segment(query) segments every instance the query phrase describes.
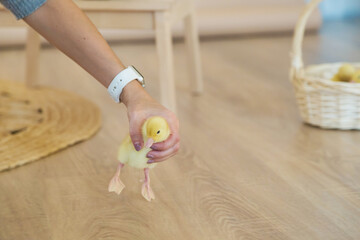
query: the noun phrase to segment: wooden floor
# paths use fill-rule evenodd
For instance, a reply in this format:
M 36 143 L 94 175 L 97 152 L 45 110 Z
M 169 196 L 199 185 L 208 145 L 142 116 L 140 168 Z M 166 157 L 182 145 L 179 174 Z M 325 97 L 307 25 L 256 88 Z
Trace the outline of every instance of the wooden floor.
M 201 43 L 206 89 L 202 97 L 194 97 L 190 93 L 183 42 L 176 43 L 175 47 L 179 117 L 181 125 L 182 149 L 177 156 L 160 165 L 151 172 L 152 184 L 157 199 L 151 203 L 146 202 L 140 195 L 142 172 L 126 166 L 121 177 L 126 187 L 120 196 L 107 192 L 107 185 L 116 169 L 117 161 L 115 157 L 118 145 L 128 130 L 125 108 L 112 102 L 105 90 L 86 73 L 56 50 L 47 48 L 41 54 L 41 83 L 73 91 L 80 88 L 84 91 L 78 93 L 91 99 L 101 107 L 104 121 L 102 129 L 91 139 L 38 161 L 13 170 L 0 173 L 0 240 L 85 239 L 184 240 L 267 239 L 360 239 L 360 132 L 323 130 L 303 124 L 299 118 L 292 87 L 288 80 L 290 35 L 264 36 L 266 37 L 207 39 Z M 313 34 L 306 37 L 305 46 L 305 63 L 315 63 L 337 61 L 360 61 L 360 21 L 327 24 L 320 35 Z M 126 64 L 135 64 L 147 78 L 149 92 L 154 96 L 158 96 L 157 68 L 154 45 L 150 42 L 113 44 L 114 49 Z M 23 76 L 24 52 L 18 49 L 4 50 L 0 51 L 0 78 L 20 80 Z

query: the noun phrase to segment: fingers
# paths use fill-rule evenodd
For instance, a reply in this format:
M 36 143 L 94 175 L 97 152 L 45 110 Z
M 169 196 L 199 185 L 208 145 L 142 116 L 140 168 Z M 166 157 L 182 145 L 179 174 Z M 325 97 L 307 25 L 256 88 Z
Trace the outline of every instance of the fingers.
M 170 135 L 167 140 L 166 140 L 162 142 L 156 143 L 151 146 L 151 149 L 158 151 L 163 151 L 168 149 L 173 146 L 180 141 L 179 134 L 175 133 L 176 134 L 170 134 Z
M 165 118 L 168 122 L 171 134 L 165 142 L 157 143 L 153 144 L 151 148 L 157 152 L 161 152 L 157 159 L 164 158 L 168 158 L 173 152 L 177 152 L 177 147 L 178 149 L 180 139 L 179 134 L 179 122 L 175 114 L 170 111 L 159 104 L 155 101 L 151 101 L 151 99 L 147 99 L 143 102 L 139 100 L 136 105 L 128 107 L 128 112 L 130 132 L 130 137 L 135 149 L 138 151 L 142 149 L 144 146 L 143 138 L 141 128 L 146 119 L 152 116 L 161 116 Z
M 179 122 L 174 113 L 169 112 L 171 113 L 166 116 L 164 116 L 166 119 L 169 125 L 171 133 L 167 140 L 166 140 L 162 142 L 153 144 L 151 148 L 156 151 L 152 151 L 148 153 L 147 157 L 150 158 L 147 163 L 152 163 L 161 162 L 175 155 L 178 151 L 180 147 L 179 126 Z
M 152 149 L 158 151 L 163 151 L 179 143 L 180 139 L 178 131 L 179 127 L 179 123 L 175 115 L 172 115 L 167 117 L 167 121 L 169 124 L 170 129 L 171 133 L 167 140 L 166 140 L 162 142 L 153 144 L 151 148 Z
M 135 117 L 130 120 L 130 137 L 134 146 L 134 148 L 138 151 L 142 149 L 144 144 L 142 135 L 141 130 L 142 125 L 145 120 L 146 119 L 138 118 Z
M 147 155 L 148 159 L 149 157 L 148 163 L 152 163 L 159 162 L 163 161 L 175 155 L 178 151 L 180 147 L 180 142 L 177 142 L 176 144 L 169 148 L 163 151 L 150 151 Z

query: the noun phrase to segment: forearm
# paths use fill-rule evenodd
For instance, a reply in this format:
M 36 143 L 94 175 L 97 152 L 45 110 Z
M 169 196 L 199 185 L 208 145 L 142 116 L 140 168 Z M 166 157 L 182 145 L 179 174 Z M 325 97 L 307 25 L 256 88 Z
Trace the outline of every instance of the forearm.
M 96 28 L 82 11 L 70 0 L 48 0 L 43 5 L 43 0 L 32 0 L 29 2 L 29 8 L 20 8 L 25 6 L 22 1 L 29 1 L 31 0 L 12 0 L 6 5 L 15 7 L 12 12 L 19 18 L 23 18 L 28 24 L 55 46 L 76 62 L 106 87 L 108 87 L 113 78 L 125 68 L 106 42 Z M 179 136 L 178 132 L 179 124 L 175 115 L 151 97 L 137 81 L 132 81 L 124 87 L 120 96 L 121 101 L 126 105 L 128 113 L 130 129 L 130 135 L 135 148 L 139 151 L 143 144 L 143 138 L 141 130 L 141 126 L 146 119 L 152 116 L 161 116 L 165 118 L 169 124 L 171 131 L 171 135 L 166 141 L 152 145 L 153 151 L 148 152 L 149 163 L 160 162 L 175 154 L 179 148 Z M 6 0 L 0 0 L 2 3 Z
M 53 45 L 70 57 L 95 78 L 103 85 L 107 87 L 116 75 L 125 68 L 124 66 L 95 27 L 84 13 L 70 0 L 48 0 L 44 5 L 28 16 L 24 18 L 24 21 L 37 31 Z

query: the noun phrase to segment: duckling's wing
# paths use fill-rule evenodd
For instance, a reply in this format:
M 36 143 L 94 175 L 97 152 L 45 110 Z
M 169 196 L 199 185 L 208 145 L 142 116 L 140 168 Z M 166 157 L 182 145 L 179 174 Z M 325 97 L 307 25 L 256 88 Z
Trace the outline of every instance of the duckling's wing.
M 134 149 L 130 136 L 129 134 L 123 141 L 120 146 L 118 152 L 118 159 L 120 162 L 125 164 L 128 163 L 130 154 Z

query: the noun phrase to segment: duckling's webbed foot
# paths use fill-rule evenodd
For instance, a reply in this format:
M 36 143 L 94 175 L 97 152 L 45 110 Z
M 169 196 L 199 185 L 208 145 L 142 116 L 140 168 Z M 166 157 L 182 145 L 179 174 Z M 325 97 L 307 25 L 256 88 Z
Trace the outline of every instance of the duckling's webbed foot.
M 150 201 L 155 198 L 154 194 L 150 186 L 150 179 L 149 172 L 149 168 L 145 168 L 144 170 L 145 178 L 144 182 L 142 186 L 142 196 L 148 201 Z
M 109 184 L 108 191 L 110 192 L 114 192 L 119 195 L 124 188 L 125 186 L 120 179 L 120 172 L 124 165 L 123 163 L 120 163 L 114 176 L 111 180 Z

